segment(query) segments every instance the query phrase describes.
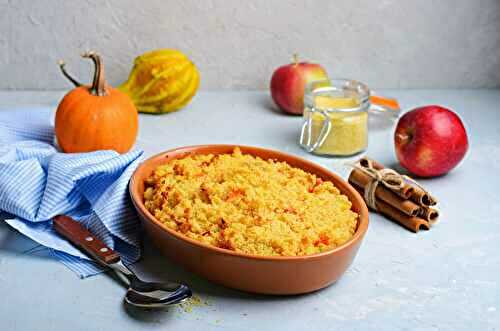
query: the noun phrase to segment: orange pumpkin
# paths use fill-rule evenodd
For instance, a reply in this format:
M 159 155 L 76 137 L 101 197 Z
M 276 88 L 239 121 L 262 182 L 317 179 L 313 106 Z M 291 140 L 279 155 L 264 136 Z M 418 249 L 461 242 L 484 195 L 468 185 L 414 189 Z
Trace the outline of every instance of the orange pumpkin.
M 63 73 L 77 87 L 64 96 L 57 109 L 55 121 L 55 132 L 58 144 L 63 151 L 67 153 L 89 152 L 99 150 L 114 150 L 120 153 L 125 153 L 135 144 L 138 128 L 138 113 L 130 97 L 121 91 L 110 86 L 105 82 L 103 65 L 100 56 L 94 52 L 89 52 L 82 55 L 82 57 L 91 59 L 95 66 L 94 78 L 91 86 L 84 86 L 71 77 L 64 68 L 64 63 L 60 61 L 60 66 Z

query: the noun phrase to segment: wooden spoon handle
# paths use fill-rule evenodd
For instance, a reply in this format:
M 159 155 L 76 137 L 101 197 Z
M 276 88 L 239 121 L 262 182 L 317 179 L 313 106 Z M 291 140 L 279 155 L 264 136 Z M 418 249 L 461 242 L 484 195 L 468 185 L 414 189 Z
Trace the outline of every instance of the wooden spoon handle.
M 98 239 L 82 225 L 70 217 L 63 215 L 58 215 L 53 220 L 53 224 L 55 231 L 68 240 L 74 245 L 102 264 L 107 265 L 118 262 L 120 258 L 119 254 L 115 252 Z

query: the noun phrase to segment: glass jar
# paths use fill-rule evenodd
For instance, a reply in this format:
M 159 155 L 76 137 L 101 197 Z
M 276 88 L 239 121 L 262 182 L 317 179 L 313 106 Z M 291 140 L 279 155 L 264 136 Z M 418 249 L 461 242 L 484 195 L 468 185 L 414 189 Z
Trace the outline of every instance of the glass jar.
M 354 80 L 337 79 L 333 80 L 312 82 L 306 86 L 304 98 L 304 119 L 299 144 L 309 152 L 322 155 L 347 156 L 359 153 L 366 149 L 368 144 L 368 110 L 370 106 L 370 92 L 367 86 Z

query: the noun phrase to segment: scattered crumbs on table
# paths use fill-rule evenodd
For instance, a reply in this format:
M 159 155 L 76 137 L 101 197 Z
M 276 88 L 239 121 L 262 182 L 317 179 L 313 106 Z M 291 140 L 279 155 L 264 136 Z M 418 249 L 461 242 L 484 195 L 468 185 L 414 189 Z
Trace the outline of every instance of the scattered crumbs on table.
M 179 304 L 179 306 L 183 311 L 187 313 L 191 313 L 193 311 L 193 307 L 211 306 L 210 302 L 207 300 L 202 300 L 199 296 L 195 295 L 194 294 L 191 298 L 184 302 Z

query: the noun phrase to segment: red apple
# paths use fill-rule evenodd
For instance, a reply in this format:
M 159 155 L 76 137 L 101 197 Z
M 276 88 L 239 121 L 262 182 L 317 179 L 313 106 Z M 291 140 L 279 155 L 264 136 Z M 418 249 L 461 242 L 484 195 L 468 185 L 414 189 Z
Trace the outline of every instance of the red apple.
M 298 62 L 297 57 L 294 55 L 294 63 L 282 66 L 275 70 L 272 76 L 270 84 L 271 96 L 278 107 L 286 113 L 295 114 L 302 114 L 304 109 L 303 101 L 305 85 L 313 81 L 322 80 L 327 80 L 328 78 L 325 70 L 318 64 L 303 62 Z
M 448 172 L 456 166 L 463 158 L 468 148 L 468 140 L 465 128 L 459 117 L 452 111 L 443 107 L 433 105 L 431 106 L 426 106 L 415 109 L 405 114 L 400 119 L 397 125 L 394 137 L 397 157 L 401 165 L 409 171 L 414 174 L 421 177 L 430 177 L 442 175 Z

